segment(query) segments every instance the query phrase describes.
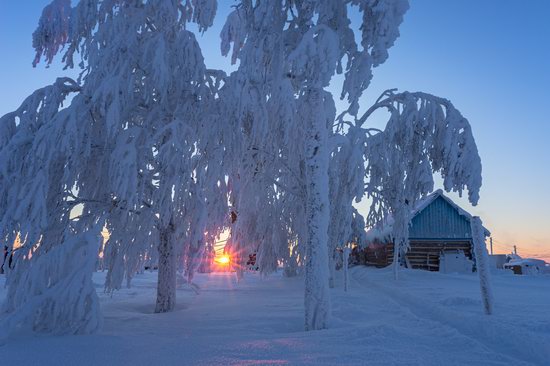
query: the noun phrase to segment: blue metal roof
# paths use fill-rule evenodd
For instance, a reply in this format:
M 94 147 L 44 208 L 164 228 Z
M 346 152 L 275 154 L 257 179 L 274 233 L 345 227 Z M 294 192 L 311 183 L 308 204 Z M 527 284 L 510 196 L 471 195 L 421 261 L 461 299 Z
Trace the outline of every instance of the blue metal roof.
M 414 216 L 411 221 L 411 226 L 409 232 L 409 239 L 420 238 L 426 239 L 430 238 L 447 239 L 471 239 L 471 231 L 469 218 L 462 214 L 452 205 L 440 195 L 431 202 Z

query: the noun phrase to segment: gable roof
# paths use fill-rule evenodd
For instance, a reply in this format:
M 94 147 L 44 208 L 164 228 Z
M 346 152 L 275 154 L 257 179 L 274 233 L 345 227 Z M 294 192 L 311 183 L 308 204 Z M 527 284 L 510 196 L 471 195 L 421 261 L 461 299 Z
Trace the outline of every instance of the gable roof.
M 457 213 L 465 218 L 470 223 L 473 216 L 462 208 L 448 197 L 444 195 L 442 190 L 439 189 L 417 201 L 411 211 L 411 221 L 420 213 L 437 199 L 440 197 L 452 207 L 456 210 Z M 392 230 L 394 220 L 390 213 L 384 221 L 379 223 L 369 230 L 367 231 L 366 236 L 367 243 L 377 240 L 382 241 L 389 240 Z M 490 232 L 484 226 L 485 236 L 490 236 Z

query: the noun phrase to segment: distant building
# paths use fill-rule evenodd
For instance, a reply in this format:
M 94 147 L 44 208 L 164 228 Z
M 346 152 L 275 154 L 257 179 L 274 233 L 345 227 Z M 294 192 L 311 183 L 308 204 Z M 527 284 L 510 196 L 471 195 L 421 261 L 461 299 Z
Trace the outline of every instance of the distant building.
M 512 259 L 506 263 L 505 263 L 503 267 L 514 272 L 514 274 L 522 275 L 543 274 L 550 274 L 550 266 L 543 260 L 531 258 L 518 258 L 516 259 Z
M 504 265 L 509 261 L 508 255 L 504 254 L 492 254 L 488 256 L 492 267 L 495 268 L 500 269 L 504 269 Z
M 473 253 L 471 229 L 470 223 L 472 216 L 438 190 L 417 202 L 412 211 L 411 225 L 409 231 L 410 250 L 406 254 L 404 261 L 407 267 L 435 271 L 440 271 L 441 259 L 446 258 L 446 268 L 453 260 L 453 268 L 456 267 L 456 262 L 462 258 L 473 261 Z M 391 264 L 393 260 L 393 243 L 391 242 L 392 218 L 390 217 L 387 221 L 378 225 L 367 232 L 366 264 L 381 267 Z M 485 229 L 486 236 L 490 235 L 489 231 Z

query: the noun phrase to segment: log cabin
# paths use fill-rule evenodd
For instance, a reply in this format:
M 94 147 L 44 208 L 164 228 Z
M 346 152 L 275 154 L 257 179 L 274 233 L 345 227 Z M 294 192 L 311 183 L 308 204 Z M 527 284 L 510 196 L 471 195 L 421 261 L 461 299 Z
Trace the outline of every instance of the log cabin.
M 448 197 L 444 195 L 442 190 L 437 190 L 416 203 L 411 213 L 411 221 L 409 231 L 409 237 L 410 247 L 404 259 L 405 264 L 408 268 L 440 271 L 440 259 L 446 254 L 452 253 L 463 254 L 466 258 L 475 262 L 473 255 L 472 237 L 470 223 L 472 216 L 460 207 Z M 391 239 L 392 221 L 390 216 L 386 221 L 377 225 L 367 232 L 366 264 L 371 266 L 384 267 L 390 265 L 393 260 L 393 244 Z M 485 236 L 490 236 L 490 232 L 485 228 Z

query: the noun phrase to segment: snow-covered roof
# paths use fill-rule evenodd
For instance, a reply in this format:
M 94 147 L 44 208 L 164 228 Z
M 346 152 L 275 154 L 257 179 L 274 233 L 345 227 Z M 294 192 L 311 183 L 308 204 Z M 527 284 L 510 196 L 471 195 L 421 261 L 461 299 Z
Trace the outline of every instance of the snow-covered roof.
M 544 267 L 547 263 L 543 260 L 531 258 L 526 258 L 524 259 L 511 260 L 509 263 L 504 264 L 505 267 L 510 266 L 518 265 L 521 266 L 539 266 Z
M 430 194 L 418 200 L 411 211 L 411 220 L 432 203 L 436 198 L 441 197 L 456 210 L 460 215 L 465 217 L 470 222 L 472 218 L 472 215 L 463 209 L 443 193 L 442 189 L 438 189 Z M 377 240 L 382 241 L 389 239 L 392 231 L 393 222 L 394 222 L 393 218 L 390 213 L 386 219 L 367 231 L 366 236 L 367 243 L 369 243 Z M 485 234 L 486 236 L 490 236 L 490 232 L 484 226 Z

